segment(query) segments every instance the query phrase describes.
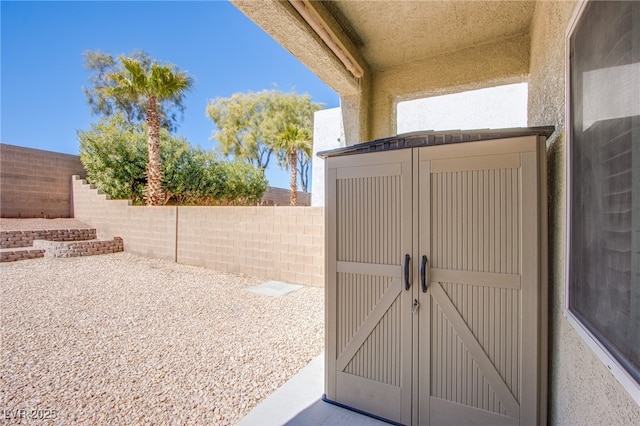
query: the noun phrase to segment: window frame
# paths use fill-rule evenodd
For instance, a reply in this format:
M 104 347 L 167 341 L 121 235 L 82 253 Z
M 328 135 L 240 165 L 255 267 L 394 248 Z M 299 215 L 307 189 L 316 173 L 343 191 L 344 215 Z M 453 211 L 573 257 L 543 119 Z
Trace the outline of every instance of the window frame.
M 570 281 L 571 231 L 572 175 L 571 152 L 572 144 L 571 73 L 571 38 L 578 26 L 588 5 L 593 0 L 582 0 L 576 8 L 565 35 L 565 131 L 566 149 L 565 153 L 566 159 L 565 165 L 566 199 L 565 217 L 566 223 L 565 248 L 565 285 L 564 310 L 563 314 L 566 319 L 594 353 L 632 397 L 639 406 L 640 404 L 640 384 L 611 353 L 607 348 L 570 309 Z

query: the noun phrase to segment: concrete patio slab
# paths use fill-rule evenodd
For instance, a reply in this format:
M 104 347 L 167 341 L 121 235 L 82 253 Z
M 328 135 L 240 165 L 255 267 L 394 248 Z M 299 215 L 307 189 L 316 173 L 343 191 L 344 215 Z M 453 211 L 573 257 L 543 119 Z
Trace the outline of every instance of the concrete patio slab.
M 244 426 L 278 426 L 283 425 L 318 426 L 343 425 L 370 426 L 389 425 L 384 422 L 326 402 L 322 400 L 324 380 L 324 354 L 321 354 L 270 396 L 245 416 L 238 424 Z
M 247 290 L 253 293 L 261 295 L 272 296 L 281 296 L 300 289 L 304 287 L 302 285 L 290 284 L 278 281 L 269 281 L 262 284 L 256 286 L 248 287 Z

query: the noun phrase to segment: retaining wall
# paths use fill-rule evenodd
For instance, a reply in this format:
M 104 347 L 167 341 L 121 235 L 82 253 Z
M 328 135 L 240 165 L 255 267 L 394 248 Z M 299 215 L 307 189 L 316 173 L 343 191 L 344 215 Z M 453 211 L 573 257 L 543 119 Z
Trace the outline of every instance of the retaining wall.
M 35 240 L 33 244 L 34 249 L 44 251 L 44 257 L 49 258 L 61 258 L 88 256 L 121 252 L 124 250 L 122 238 L 116 237 L 111 240 L 68 241 L 57 241 Z
M 51 218 L 72 217 L 71 186 L 71 175 L 85 176 L 85 171 L 78 156 L 64 154 L 4 144 L 0 144 L 0 217 L 21 217 L 25 218 L 42 217 Z
M 41 258 L 45 257 L 45 249 L 37 249 L 31 248 L 29 249 L 4 250 L 0 251 L 0 263 L 8 262 L 12 262 L 22 260 L 27 260 L 32 259 Z
M 96 229 L 69 229 L 67 230 L 59 230 L 13 231 L 0 231 L 0 248 L 10 248 L 31 247 L 34 240 L 63 241 L 69 241 L 90 240 L 96 238 Z
M 165 259 L 185 264 L 208 267 L 223 271 L 239 272 L 271 279 L 308 285 L 322 286 L 324 282 L 324 209 L 319 207 L 274 207 L 270 206 L 252 207 L 152 207 L 132 206 L 129 201 L 111 200 L 75 176 L 73 184 L 74 214 L 76 218 L 96 228 L 100 239 L 109 239 L 119 236 L 123 238 L 126 251 L 145 256 Z

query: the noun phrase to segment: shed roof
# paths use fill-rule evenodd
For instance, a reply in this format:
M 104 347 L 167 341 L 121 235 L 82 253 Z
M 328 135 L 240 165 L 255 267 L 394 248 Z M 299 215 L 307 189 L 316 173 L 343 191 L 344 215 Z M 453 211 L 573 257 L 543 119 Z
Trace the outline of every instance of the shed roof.
M 322 158 L 334 157 L 382 151 L 429 146 L 496 139 L 500 139 L 527 136 L 542 136 L 549 137 L 554 131 L 554 126 L 543 126 L 539 127 L 528 127 L 501 129 L 490 129 L 435 131 L 422 131 L 403 134 L 391 137 L 331 150 L 318 152 L 317 155 Z

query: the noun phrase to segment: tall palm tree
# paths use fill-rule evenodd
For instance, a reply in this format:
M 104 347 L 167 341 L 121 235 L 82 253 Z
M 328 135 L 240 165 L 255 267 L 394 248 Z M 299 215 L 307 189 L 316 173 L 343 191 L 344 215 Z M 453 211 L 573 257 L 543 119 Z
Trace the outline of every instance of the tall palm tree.
M 135 102 L 142 102 L 145 106 L 145 119 L 147 127 L 147 137 L 148 161 L 146 173 L 147 181 L 145 192 L 145 204 L 153 206 L 164 204 L 164 195 L 162 187 L 162 174 L 160 150 L 160 131 L 161 119 L 158 107 L 165 101 L 180 102 L 185 91 L 189 90 L 193 85 L 193 79 L 172 65 L 163 65 L 153 62 L 150 66 L 146 67 L 138 60 L 121 56 L 120 60 L 124 68 L 122 71 L 109 74 L 109 78 L 114 82 L 109 91 L 113 97 L 123 97 Z
M 302 129 L 294 125 L 287 124 L 284 129 L 277 144 L 278 148 L 282 150 L 284 154 L 285 163 L 289 164 L 290 170 L 290 206 L 297 206 L 297 170 L 298 156 L 301 155 L 311 156 L 312 148 L 312 140 L 309 133 L 306 129 Z

